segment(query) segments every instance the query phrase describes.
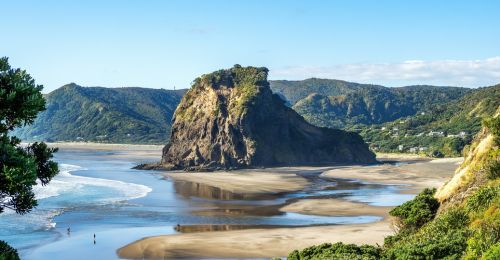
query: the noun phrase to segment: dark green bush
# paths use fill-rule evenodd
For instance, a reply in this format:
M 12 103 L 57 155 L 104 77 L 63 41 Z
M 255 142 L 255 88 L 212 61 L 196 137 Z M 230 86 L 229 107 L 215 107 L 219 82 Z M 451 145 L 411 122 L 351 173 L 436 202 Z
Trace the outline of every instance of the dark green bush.
M 0 260 L 18 260 L 20 259 L 18 255 L 17 250 L 13 248 L 5 242 L 1 240 L 0 241 Z
M 434 218 L 439 207 L 439 203 L 433 196 L 436 190 L 437 189 L 425 189 L 413 199 L 393 209 L 389 212 L 391 216 L 398 217 L 400 222 L 398 226 L 401 230 L 406 229 L 415 229 L 419 228 Z
M 327 243 L 316 246 L 306 248 L 301 251 L 296 250 L 289 254 L 287 258 L 289 260 L 295 260 L 318 259 L 347 259 L 351 260 L 356 259 L 380 259 L 382 251 L 382 249 L 378 247 L 367 245 L 358 246 L 353 244 L 345 244 L 340 242 L 333 244 Z
M 487 175 L 488 179 L 492 179 L 490 180 L 496 179 L 500 177 L 500 161 L 496 160 L 492 160 L 487 167 Z
M 490 118 L 483 120 L 483 126 L 487 127 L 490 133 L 492 133 L 494 136 L 495 140 L 494 140 L 497 145 L 499 145 L 500 143 L 500 117 L 496 116 L 498 117 Z
M 493 201 L 499 197 L 500 195 L 500 186 L 484 186 L 477 191 L 471 196 L 469 197 L 467 201 L 466 206 L 470 213 L 471 212 L 476 212 L 481 211 L 489 207 Z
M 413 234 L 408 235 L 404 235 L 395 241 L 389 241 L 393 244 L 383 245 L 386 249 L 383 256 L 389 259 L 440 259 L 444 258 L 451 259 L 459 259 L 462 255 L 467 246 L 467 240 L 469 233 L 466 227 L 469 221 L 467 214 L 463 209 L 459 208 L 450 210 L 439 215 L 434 221 L 430 222 Z

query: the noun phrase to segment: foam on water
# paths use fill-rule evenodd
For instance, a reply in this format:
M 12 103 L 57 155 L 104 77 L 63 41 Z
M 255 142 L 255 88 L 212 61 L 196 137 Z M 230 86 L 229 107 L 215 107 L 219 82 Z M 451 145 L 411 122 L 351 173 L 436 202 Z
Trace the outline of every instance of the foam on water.
M 0 215 L 0 222 L 3 228 L 0 231 L 0 237 L 6 238 L 13 235 L 53 229 L 57 226 L 53 219 L 70 207 L 86 206 L 100 204 L 108 204 L 143 197 L 153 190 L 147 186 L 114 180 L 73 175 L 71 172 L 87 170 L 84 168 L 76 165 L 66 164 L 59 164 L 60 172 L 49 184 L 42 186 L 40 183 L 34 187 L 35 196 L 40 205 L 28 214 L 20 215 L 11 210 L 7 210 Z
M 93 202 L 109 202 L 134 199 L 146 196 L 152 189 L 146 186 L 132 183 L 127 183 L 121 181 L 72 175 L 70 172 L 86 170 L 85 168 L 76 165 L 64 164 L 60 164 L 60 172 L 48 185 L 42 186 L 40 183 L 33 188 L 37 199 L 41 200 L 52 197 L 58 196 L 64 193 L 74 193 L 82 190 L 83 186 L 94 186 L 108 188 L 116 190 L 118 193 L 113 194 L 113 196 L 107 197 L 96 198 L 98 201 Z

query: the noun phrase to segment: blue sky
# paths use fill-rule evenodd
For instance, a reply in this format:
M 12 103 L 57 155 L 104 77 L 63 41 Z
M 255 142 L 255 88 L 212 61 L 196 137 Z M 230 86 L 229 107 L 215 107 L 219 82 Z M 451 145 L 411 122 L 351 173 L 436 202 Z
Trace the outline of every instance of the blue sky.
M 146 1 L 22 1 L 1 1 L 2 38 L 0 42 L 0 56 L 9 56 L 12 66 L 26 68 L 48 92 L 71 81 L 86 86 L 136 86 L 160 88 L 187 87 L 194 78 L 202 74 L 237 64 L 269 67 L 271 79 L 302 79 L 312 77 L 333 78 L 392 86 L 415 84 L 455 85 L 474 87 L 500 83 L 500 1 L 276 1 Z

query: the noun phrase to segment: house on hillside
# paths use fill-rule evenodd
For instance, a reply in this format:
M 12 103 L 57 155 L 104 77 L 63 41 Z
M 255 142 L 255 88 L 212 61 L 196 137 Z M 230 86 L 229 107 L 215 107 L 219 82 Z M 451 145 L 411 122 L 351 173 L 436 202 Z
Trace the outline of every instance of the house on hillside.
M 439 132 L 437 131 L 430 131 L 427 135 L 431 137 L 442 137 L 444 136 L 444 132 L 440 131 Z

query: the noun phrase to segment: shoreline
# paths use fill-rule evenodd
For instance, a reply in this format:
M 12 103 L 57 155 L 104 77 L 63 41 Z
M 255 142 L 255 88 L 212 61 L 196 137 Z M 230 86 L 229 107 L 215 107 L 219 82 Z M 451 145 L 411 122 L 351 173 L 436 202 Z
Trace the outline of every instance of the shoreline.
M 380 184 L 401 185 L 406 186 L 402 192 L 406 194 L 416 194 L 425 188 L 438 188 L 450 178 L 463 160 L 462 156 L 457 158 L 447 158 L 427 160 L 400 165 L 393 165 L 389 164 L 375 165 L 368 167 L 361 167 L 357 166 L 347 167 L 342 167 L 326 171 L 321 174 L 323 177 L 362 181 L 364 182 Z
M 56 147 L 74 149 L 84 149 L 107 150 L 117 150 L 134 151 L 138 149 L 141 150 L 161 151 L 164 145 L 143 144 L 129 144 L 107 143 L 83 142 L 45 142 L 50 147 Z
M 129 259 L 157 258 L 161 259 L 178 258 L 265 258 L 286 256 L 291 251 L 326 242 L 335 242 L 358 243 L 363 240 L 365 244 L 377 245 L 383 243 L 383 238 L 393 233 L 387 221 L 379 221 L 374 223 L 349 225 L 337 225 L 262 229 L 252 229 L 228 231 L 217 231 L 159 236 L 144 238 L 118 249 L 117 253 L 119 257 Z
M 373 206 L 366 203 L 349 201 L 335 198 L 303 198 L 283 206 L 278 210 L 285 212 L 322 216 L 360 216 L 364 215 L 381 216 L 382 220 L 364 224 L 332 225 L 301 227 L 283 227 L 264 229 L 260 228 L 224 231 L 212 231 L 147 237 L 124 246 L 116 251 L 118 256 L 124 258 L 183 258 L 259 258 L 282 257 L 294 250 L 324 243 L 341 242 L 359 244 L 382 244 L 384 237 L 394 233 L 388 212 L 392 207 Z M 317 172 L 321 177 L 354 180 L 377 184 L 404 185 L 400 193 L 416 194 L 424 187 L 437 187 L 444 183 L 454 172 L 461 158 L 431 159 L 416 160 L 412 158 L 399 158 L 400 164 L 383 164 L 368 166 L 308 167 L 287 167 L 263 170 L 241 170 L 228 172 L 192 173 L 163 173 L 168 177 L 180 181 L 199 183 L 246 194 L 272 192 L 297 189 L 306 185 L 303 181 L 307 179 L 307 172 Z M 270 180 L 269 186 L 264 184 Z M 283 186 L 276 187 L 277 183 Z M 262 183 L 257 177 L 262 178 Z

